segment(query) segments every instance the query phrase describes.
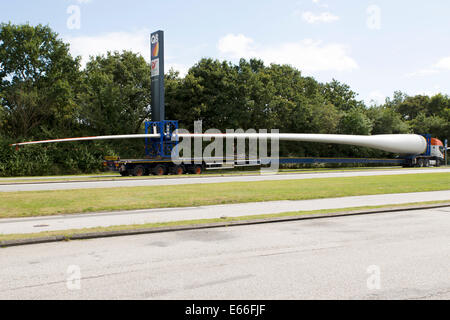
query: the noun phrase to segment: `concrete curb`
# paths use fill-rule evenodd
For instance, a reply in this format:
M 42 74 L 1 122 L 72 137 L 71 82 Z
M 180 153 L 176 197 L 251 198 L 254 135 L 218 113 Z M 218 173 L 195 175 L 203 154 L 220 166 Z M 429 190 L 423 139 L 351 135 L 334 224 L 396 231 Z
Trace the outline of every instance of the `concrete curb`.
M 69 237 L 65 236 L 56 236 L 14 240 L 0 241 L 0 248 L 56 242 L 75 240 L 82 240 L 102 238 L 148 234 L 170 232 L 194 230 L 251 225 L 294 221 L 316 219 L 351 216 L 356 215 L 363 215 L 381 213 L 418 210 L 450 207 L 450 202 L 446 203 L 426 205 L 412 205 L 400 207 L 390 207 L 374 209 L 357 210 L 353 210 L 331 213 L 311 214 L 307 214 L 299 216 L 290 216 L 284 217 L 249 220 L 226 222 L 220 222 L 169 227 L 149 228 L 126 230 L 76 234 Z

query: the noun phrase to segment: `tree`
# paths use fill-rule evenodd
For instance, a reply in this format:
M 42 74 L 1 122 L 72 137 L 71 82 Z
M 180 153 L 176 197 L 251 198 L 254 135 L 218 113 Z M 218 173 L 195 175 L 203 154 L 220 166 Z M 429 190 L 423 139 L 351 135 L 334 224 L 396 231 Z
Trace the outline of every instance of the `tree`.
M 45 136 L 45 132 L 54 131 L 67 133 L 76 126 L 75 115 L 77 108 L 74 98 L 78 87 L 80 77 L 79 70 L 79 58 L 73 59 L 69 53 L 69 46 L 58 38 L 58 34 L 54 32 L 47 26 L 14 25 L 10 23 L 0 25 L 0 90 L 2 94 L 0 102 L 5 114 L 5 121 L 3 131 L 7 131 L 8 135 L 15 138 L 35 136 L 40 137 Z
M 78 97 L 78 101 L 81 107 L 79 118 L 85 129 L 91 133 L 98 135 L 105 135 L 139 133 L 145 120 L 149 119 L 151 112 L 151 93 L 150 67 L 143 57 L 128 51 L 122 53 L 114 52 L 108 52 L 106 56 L 97 56 L 89 61 L 83 75 L 83 91 Z
M 312 128 L 312 132 L 322 134 L 332 134 L 336 133 L 342 115 L 332 104 L 325 105 L 312 105 L 312 117 L 311 122 Z
M 340 82 L 334 79 L 329 83 L 322 86 L 322 94 L 328 102 L 332 104 L 339 110 L 344 111 L 348 111 L 353 108 L 360 107 L 360 108 L 364 107 L 364 102 L 356 100 L 357 95 L 348 85 L 340 83 Z
M 427 133 L 435 137 L 443 139 L 447 139 L 449 130 L 449 121 L 439 116 L 429 116 L 427 117 L 425 113 L 420 113 L 415 119 L 411 121 L 411 126 L 414 133 L 419 134 L 423 134 Z
M 371 120 L 373 124 L 372 134 L 403 134 L 409 132 L 409 127 L 407 123 L 401 119 L 401 117 L 393 108 L 382 106 L 378 106 L 376 107 L 372 107 L 367 110 L 366 114 Z
M 386 107 L 393 108 L 396 110 L 397 105 L 398 106 L 405 101 L 408 96 L 404 93 L 400 91 L 395 91 L 393 95 L 393 98 L 387 97 L 384 106 Z
M 438 94 L 432 97 L 431 98 L 429 104 L 428 104 L 426 112 L 428 116 L 437 116 L 442 115 L 445 111 L 445 110 L 450 108 L 450 97 L 446 95 L 440 94 Z
M 413 97 L 407 97 L 403 102 L 396 106 L 396 111 L 401 115 L 403 119 L 409 121 L 414 119 L 421 113 L 427 114 L 428 107 L 431 99 L 427 96 L 422 95 L 418 95 Z
M 358 108 L 354 108 L 344 113 L 340 120 L 338 129 L 340 134 L 359 135 L 369 135 L 372 131 L 372 124 L 371 120 L 367 117 L 363 111 Z
M 205 110 L 206 106 L 202 100 L 202 92 L 203 88 L 196 77 L 188 73 L 184 78 L 180 78 L 178 73 L 170 71 L 165 77 L 165 88 L 166 116 L 170 119 L 178 119 L 182 127 L 191 131 L 193 130 L 194 121 L 202 119 L 202 114 Z

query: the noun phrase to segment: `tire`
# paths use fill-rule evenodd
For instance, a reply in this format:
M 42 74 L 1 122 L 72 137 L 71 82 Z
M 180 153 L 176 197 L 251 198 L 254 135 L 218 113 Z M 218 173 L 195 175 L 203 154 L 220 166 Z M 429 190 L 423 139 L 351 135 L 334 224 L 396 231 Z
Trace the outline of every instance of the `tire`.
M 154 175 L 161 176 L 166 174 L 167 172 L 167 168 L 163 165 L 156 165 L 153 169 L 153 171 L 152 169 Z
M 133 176 L 144 176 L 145 174 L 145 168 L 141 165 L 136 166 L 133 170 Z
M 417 166 L 418 167 L 422 168 L 423 166 L 424 168 L 425 164 L 424 159 L 418 159 Z
M 172 168 L 171 170 L 172 174 L 177 175 L 183 175 L 185 172 L 184 168 L 182 167 L 184 166 L 177 165 L 173 167 Z
M 130 175 L 128 171 L 127 170 L 125 171 L 120 172 L 120 174 L 122 177 L 126 177 Z
M 200 165 L 196 165 L 192 167 L 191 172 L 193 174 L 197 175 L 201 175 L 203 172 L 203 167 Z

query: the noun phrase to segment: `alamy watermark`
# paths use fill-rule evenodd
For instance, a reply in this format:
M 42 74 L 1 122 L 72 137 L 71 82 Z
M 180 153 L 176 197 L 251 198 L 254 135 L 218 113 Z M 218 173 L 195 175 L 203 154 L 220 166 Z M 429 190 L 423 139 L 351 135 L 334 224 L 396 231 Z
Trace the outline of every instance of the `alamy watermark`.
M 66 280 L 66 286 L 68 290 L 72 291 L 77 290 L 81 290 L 81 270 L 80 266 L 76 265 L 71 265 L 67 268 L 66 272 L 68 276 Z
M 366 23 L 368 28 L 372 30 L 381 30 L 381 8 L 377 5 L 371 5 L 366 9 L 368 16 Z
M 242 129 L 228 129 L 223 133 L 217 129 L 210 129 L 203 132 L 201 120 L 194 123 L 194 132 L 192 135 L 189 131 L 182 129 L 177 130 L 172 137 L 172 141 L 178 142 L 177 146 L 172 150 L 171 155 L 173 163 L 178 165 L 185 164 L 198 164 L 207 163 L 219 165 L 243 165 L 262 164 L 261 173 L 276 173 L 279 169 L 279 130 L 271 130 L 269 134 L 267 129 L 256 130 L 254 129 L 249 129 L 245 131 Z
M 381 268 L 376 265 L 372 265 L 367 268 L 366 272 L 370 275 L 367 279 L 366 283 L 369 290 L 380 290 L 381 288 Z
M 90 2 L 92 0 L 77 0 L 75 1 L 79 4 L 73 4 L 67 7 L 66 13 L 70 16 L 67 18 L 66 25 L 69 30 L 77 30 L 81 29 L 81 4 L 86 4 Z
M 69 16 L 66 24 L 68 29 L 72 30 L 76 29 L 77 30 L 81 28 L 81 10 L 80 6 L 76 5 L 72 5 L 67 8 L 67 14 L 69 14 Z

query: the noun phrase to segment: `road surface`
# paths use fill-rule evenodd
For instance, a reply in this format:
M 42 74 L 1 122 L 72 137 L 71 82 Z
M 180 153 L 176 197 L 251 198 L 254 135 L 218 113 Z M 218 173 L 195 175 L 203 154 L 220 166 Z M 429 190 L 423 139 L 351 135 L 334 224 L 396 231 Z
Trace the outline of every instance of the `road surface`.
M 87 189 L 90 188 L 113 188 L 126 187 L 149 186 L 178 185 L 216 183 L 239 182 L 292 180 L 322 178 L 346 177 L 367 176 L 394 175 L 434 173 L 450 173 L 450 168 L 443 168 L 439 169 L 433 168 L 425 169 L 412 169 L 361 171 L 351 172 L 306 173 L 270 174 L 234 176 L 212 177 L 203 176 L 195 177 L 170 178 L 162 179 L 151 179 L 128 180 L 100 181 L 72 182 L 48 182 L 17 184 L 8 184 L 0 185 L 0 192 L 34 191 L 57 190 Z
M 219 218 L 224 217 L 235 217 L 253 215 L 282 213 L 296 211 L 310 211 L 314 210 L 348 208 L 367 206 L 389 205 L 431 201 L 450 201 L 450 190 L 444 191 L 376 195 L 348 197 L 328 199 L 320 199 L 293 201 L 274 201 L 255 203 L 232 204 L 181 208 L 164 208 L 114 212 L 69 215 L 45 217 L 6 219 L 0 219 L 0 234 L 34 233 L 38 232 L 112 226 L 117 225 L 126 225 L 176 221 Z
M 6 248 L 0 250 L 0 299 L 450 299 L 450 279 L 449 275 L 450 255 L 450 208 L 445 208 L 359 216 L 353 216 L 248 226 L 177 232 Z

